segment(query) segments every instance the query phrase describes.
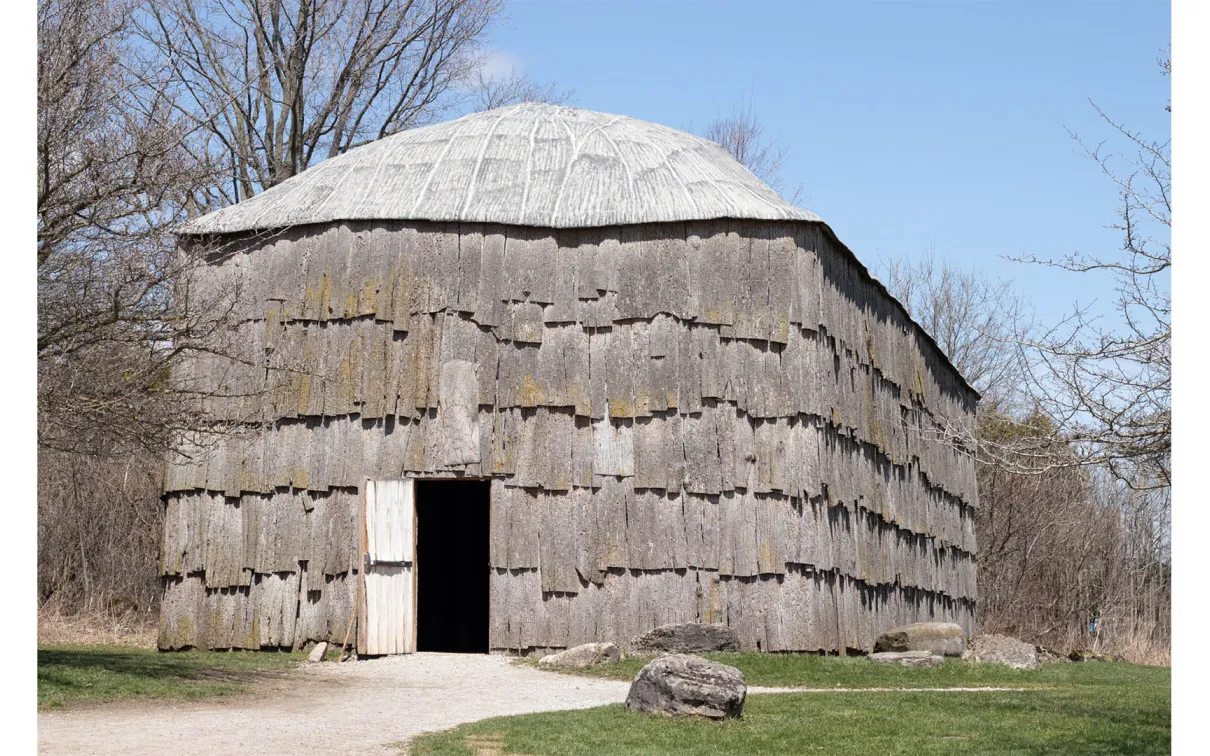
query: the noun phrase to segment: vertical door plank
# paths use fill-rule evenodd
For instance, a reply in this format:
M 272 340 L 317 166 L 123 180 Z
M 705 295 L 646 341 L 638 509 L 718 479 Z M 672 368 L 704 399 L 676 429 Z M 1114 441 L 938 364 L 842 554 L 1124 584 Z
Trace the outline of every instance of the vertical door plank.
M 415 652 L 415 638 L 414 538 L 415 530 L 414 489 L 412 480 L 392 480 L 366 481 L 364 509 L 364 551 L 370 562 L 365 577 L 366 612 L 364 653 L 374 655 Z

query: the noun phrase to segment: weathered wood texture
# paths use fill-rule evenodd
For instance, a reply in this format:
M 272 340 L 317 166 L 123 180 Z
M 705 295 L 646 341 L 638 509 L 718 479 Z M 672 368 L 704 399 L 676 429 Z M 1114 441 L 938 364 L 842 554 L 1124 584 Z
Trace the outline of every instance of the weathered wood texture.
M 975 604 L 974 465 L 945 438 L 972 419 L 977 398 L 933 343 L 820 223 L 723 220 L 560 231 L 463 223 L 364 222 L 305 227 L 262 238 L 214 239 L 228 244 L 208 272 L 210 286 L 243 286 L 246 344 L 263 354 L 256 370 L 216 355 L 191 361 L 176 377 L 200 389 L 221 388 L 210 404 L 216 433 L 197 437 L 195 452 L 169 460 L 162 564 L 166 582 L 162 647 L 291 646 L 344 633 L 358 559 L 358 487 L 366 477 L 492 477 L 492 648 L 526 652 L 600 640 L 622 643 L 662 622 L 726 621 L 747 648 L 772 650 L 867 649 L 885 626 L 919 620 L 952 619 L 970 631 Z

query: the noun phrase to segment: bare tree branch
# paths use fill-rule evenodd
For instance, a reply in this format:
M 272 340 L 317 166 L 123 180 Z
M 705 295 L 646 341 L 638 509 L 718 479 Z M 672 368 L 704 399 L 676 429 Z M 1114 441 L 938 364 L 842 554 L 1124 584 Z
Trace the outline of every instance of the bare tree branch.
M 974 271 L 962 270 L 944 261 L 939 261 L 931 249 L 928 254 L 915 260 L 896 258 L 885 261 L 878 272 L 890 292 L 904 305 L 911 317 L 931 335 L 961 374 L 982 395 L 984 406 L 992 405 L 1002 410 L 1029 410 L 1029 400 L 1023 392 L 1023 376 L 1028 370 L 1017 348 L 1019 337 L 1033 329 L 1030 307 L 1009 281 L 991 279 Z
M 1030 352 L 1038 368 L 1033 384 L 1040 408 L 1061 425 L 1068 437 L 1079 444 L 1084 462 L 1107 465 L 1113 474 L 1137 489 L 1166 488 L 1170 483 L 1171 410 L 1171 242 L 1171 175 L 1170 140 L 1153 141 L 1113 119 L 1093 103 L 1097 113 L 1133 154 L 1108 149 L 1103 142 L 1093 146 L 1076 133 L 1069 132 L 1083 151 L 1119 189 L 1118 221 L 1110 226 L 1122 236 L 1120 250 L 1109 254 L 1071 254 L 1055 260 L 1026 256 L 1019 260 L 1073 272 L 1109 275 L 1114 286 L 1113 320 L 1095 317 L 1088 307 L 1076 307 L 1069 316 L 1036 339 L 1022 341 L 1022 348 Z M 1172 69 L 1167 54 L 1160 62 L 1164 76 Z
M 147 70 L 130 64 L 130 6 L 124 3 L 77 0 L 41 0 L 39 7 L 38 290 L 39 445 L 49 448 L 116 452 L 130 443 L 160 450 L 169 427 L 165 373 L 175 357 L 209 334 L 226 311 L 228 295 L 187 308 L 180 307 L 188 287 L 187 274 L 201 261 L 176 252 L 171 227 L 187 216 L 187 197 L 217 176 L 213 166 L 196 160 L 187 147 L 194 135 L 174 114 L 175 106 L 166 94 L 146 91 Z
M 481 112 L 524 102 L 534 102 L 563 105 L 575 94 L 573 90 L 560 91 L 554 82 L 539 83 L 516 71 L 511 71 L 506 74 L 489 77 L 480 66 L 472 77 L 468 95 L 472 110 Z
M 702 134 L 704 138 L 719 144 L 758 178 L 779 193 L 783 193 L 784 185 L 782 170 L 788 154 L 786 149 L 778 146 L 776 141 L 766 141 L 763 137 L 763 127 L 749 103 L 747 107 L 737 107 L 729 116 L 717 118 L 709 123 Z M 798 185 L 787 199 L 793 204 L 798 204 L 802 199 L 802 186 Z
M 148 57 L 162 62 L 171 91 L 183 93 L 181 114 L 206 132 L 205 154 L 232 178 L 229 184 L 216 186 L 198 202 L 208 207 L 236 202 L 301 172 L 317 160 L 335 156 L 354 146 L 427 122 L 454 103 L 445 96 L 475 68 L 478 38 L 503 5 L 501 0 L 181 0 L 177 2 L 145 2 L 134 20 Z

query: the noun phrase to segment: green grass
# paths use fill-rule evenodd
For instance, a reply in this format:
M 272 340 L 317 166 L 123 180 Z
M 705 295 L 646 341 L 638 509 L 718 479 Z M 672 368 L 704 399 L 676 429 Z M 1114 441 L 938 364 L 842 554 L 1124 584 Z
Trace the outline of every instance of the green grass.
M 38 705 L 41 710 L 79 704 L 135 699 L 191 699 L 235 694 L 244 691 L 249 683 L 292 667 L 305 658 L 305 654 L 194 651 L 161 653 L 154 650 L 113 646 L 55 646 L 38 647 Z
M 1031 688 L 1021 692 L 897 692 L 766 694 L 749 696 L 742 719 L 720 723 L 669 719 L 628 712 L 621 704 L 585 710 L 489 719 L 419 738 L 411 744 L 414 755 L 473 754 L 478 748 L 495 747 L 507 754 L 685 754 L 785 754 L 814 753 L 846 755 L 983 753 L 1010 754 L 1145 754 L 1170 752 L 1170 670 L 1113 663 L 1052 664 L 1034 672 L 951 661 L 939 669 L 913 670 L 872 664 L 861 659 L 743 654 L 710 655 L 744 670 L 749 684 L 818 687 L 1014 686 Z M 609 677 L 628 677 L 644 660 L 623 661 L 595 673 Z
M 1093 667 L 1104 668 L 1105 663 L 1047 664 L 1037 671 L 1014 670 L 1002 665 L 988 664 L 971 664 L 949 658 L 943 666 L 923 669 L 910 669 L 894 665 L 877 665 L 860 656 L 842 657 L 801 654 L 737 653 L 702 653 L 707 658 L 738 668 L 744 673 L 747 684 L 757 686 L 822 688 L 847 687 L 1041 687 L 1066 684 L 1099 674 Z M 559 669 L 560 673 L 631 681 L 652 656 L 625 658 L 619 662 L 581 669 Z M 515 663 L 537 665 L 533 659 L 520 659 Z M 1107 665 L 1119 670 L 1124 665 Z

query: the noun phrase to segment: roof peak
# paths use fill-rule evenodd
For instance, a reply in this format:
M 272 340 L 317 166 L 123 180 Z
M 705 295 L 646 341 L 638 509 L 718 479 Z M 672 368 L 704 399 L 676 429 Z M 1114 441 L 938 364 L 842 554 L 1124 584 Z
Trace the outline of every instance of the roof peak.
M 187 234 L 226 233 L 346 220 L 421 220 L 484 222 L 554 228 L 593 227 L 722 218 L 819 221 L 818 216 L 787 203 L 717 144 L 687 132 L 629 117 L 562 105 L 525 102 L 397 133 L 320 163 L 261 194 L 188 223 L 181 231 Z

